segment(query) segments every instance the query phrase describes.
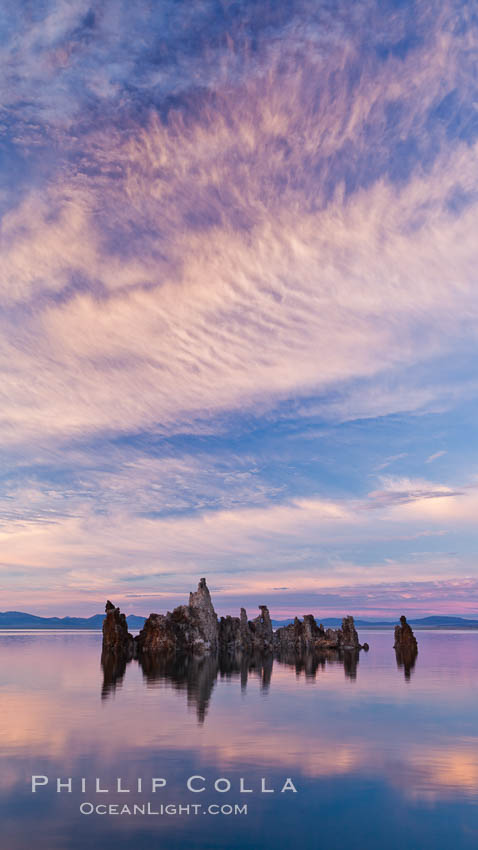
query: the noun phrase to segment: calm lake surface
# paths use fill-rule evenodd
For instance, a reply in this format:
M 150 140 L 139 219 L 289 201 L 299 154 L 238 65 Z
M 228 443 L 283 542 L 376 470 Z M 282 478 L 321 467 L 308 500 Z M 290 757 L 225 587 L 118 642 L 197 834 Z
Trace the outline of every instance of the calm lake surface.
M 151 850 L 229 848 L 348 848 L 352 850 L 409 850 L 478 848 L 478 632 L 418 632 L 419 656 L 408 678 L 395 661 L 392 632 L 360 631 L 360 640 L 370 643 L 370 653 L 361 652 L 358 666 L 330 661 L 302 670 L 276 661 L 217 673 L 214 661 L 143 671 L 135 660 L 122 671 L 108 669 L 105 683 L 100 663 L 101 635 L 97 633 L 0 632 L 0 809 L 2 850 L 77 850 L 86 848 Z M 161 805 L 201 805 L 199 814 L 146 815 L 80 814 L 80 805 L 86 801 L 98 805 L 148 805 L 157 812 Z M 208 807 L 247 803 L 248 815 L 209 814 Z M 134 789 L 139 776 L 143 778 L 143 792 L 117 793 L 114 786 L 119 776 L 125 788 Z M 31 775 L 49 776 L 49 784 L 31 794 Z M 212 785 L 217 777 L 229 778 L 231 791 L 219 794 Z M 56 778 L 72 779 L 72 792 L 56 793 Z M 167 778 L 167 788 L 151 793 L 151 777 Z M 188 792 L 186 780 L 194 774 L 205 778 L 193 782 L 205 792 Z M 289 776 L 297 787 L 297 793 L 279 791 Z M 259 793 L 263 776 L 274 793 Z M 109 793 L 94 793 L 95 777 Z M 254 793 L 239 792 L 239 777 Z M 81 792 L 81 776 L 86 778 L 86 793 Z

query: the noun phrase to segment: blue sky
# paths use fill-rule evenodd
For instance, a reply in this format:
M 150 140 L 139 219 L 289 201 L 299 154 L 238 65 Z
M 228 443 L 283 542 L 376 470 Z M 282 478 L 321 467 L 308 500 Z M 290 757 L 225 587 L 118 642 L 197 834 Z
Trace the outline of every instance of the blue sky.
M 0 320 L 2 607 L 46 613 L 95 613 L 107 597 L 139 614 L 172 606 L 206 574 L 220 612 L 267 602 L 277 616 L 293 613 L 393 615 L 443 612 L 478 615 L 477 550 L 478 470 L 476 462 L 478 297 L 476 293 L 478 177 L 477 18 L 473 4 L 446 2 L 170 2 L 52 2 L 13 5 L 1 12 L 0 188 L 2 272 Z

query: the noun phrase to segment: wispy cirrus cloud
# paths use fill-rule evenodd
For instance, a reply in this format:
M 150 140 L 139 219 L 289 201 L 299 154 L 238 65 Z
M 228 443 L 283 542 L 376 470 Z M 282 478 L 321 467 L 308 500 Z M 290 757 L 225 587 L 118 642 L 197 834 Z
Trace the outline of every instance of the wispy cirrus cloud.
M 350 201 L 341 213 L 342 223 L 336 221 L 337 208 L 303 216 L 298 237 L 291 230 L 292 221 L 265 220 L 250 234 L 216 229 L 210 242 L 191 232 L 185 244 L 181 235 L 182 271 L 163 279 L 150 251 L 146 263 L 137 255 L 130 262 L 98 254 L 97 238 L 82 232 L 83 213 L 74 207 L 66 230 L 62 230 L 62 216 L 49 226 L 59 234 L 44 233 L 38 224 L 37 248 L 23 241 L 5 255 L 8 300 L 15 294 L 15 282 L 24 287 L 42 277 L 65 294 L 30 315 L 20 332 L 7 333 L 2 348 L 5 377 L 4 440 L 37 434 L 61 436 L 110 429 L 124 431 L 140 427 L 167 427 L 245 404 L 267 408 L 292 393 L 323 392 L 353 378 L 377 375 L 418 359 L 432 358 L 454 344 L 476 309 L 471 273 L 474 262 L 473 208 L 456 223 L 447 212 L 433 216 L 442 251 L 439 255 L 426 227 L 411 237 L 397 235 L 411 213 L 402 209 L 409 202 L 413 210 L 434 187 L 423 178 L 398 195 L 392 187 L 379 186 Z M 451 253 L 454 270 L 459 259 L 451 251 L 451 242 L 460 242 L 462 273 L 458 284 L 445 270 Z M 93 291 L 67 290 L 72 267 L 79 278 L 90 280 Z M 340 273 L 341 230 L 349 251 L 350 265 Z M 403 268 L 399 289 L 389 279 L 387 267 Z M 103 296 L 93 281 L 100 280 L 105 289 L 126 288 L 127 292 Z M 367 280 L 367 299 L 353 295 Z M 368 270 L 376 243 L 373 282 Z M 468 150 L 461 155 L 474 164 L 475 153 Z M 387 237 L 382 230 L 392 208 Z M 365 239 L 368 255 L 360 258 Z M 455 181 L 463 164 L 457 161 Z M 33 387 L 29 375 L 37 368 Z
M 440 450 L 432 454 L 427 458 L 425 462 L 427 463 L 431 463 L 441 457 L 447 454 L 448 453 L 444 450 Z
M 403 504 L 431 499 L 453 498 L 464 495 L 464 491 L 455 490 L 447 486 L 434 483 L 419 479 L 413 480 L 388 476 L 382 478 L 383 489 L 375 490 L 369 493 L 370 501 L 369 507 Z
M 375 467 L 375 472 L 381 471 L 397 461 L 403 459 L 407 457 L 407 453 L 402 452 L 395 455 L 392 455 L 386 458 L 385 460 Z
M 460 561 L 435 549 L 428 560 L 419 544 L 445 536 L 453 519 L 469 534 L 475 503 L 474 490 L 418 478 L 410 422 L 407 438 L 376 455 L 358 484 L 333 461 L 334 436 L 313 451 L 323 463 L 307 470 L 301 448 L 249 451 L 250 433 L 289 421 L 327 421 L 332 430 L 351 420 L 368 420 L 369 453 L 381 418 L 450 410 L 478 394 L 472 367 L 477 348 L 476 245 L 478 134 L 473 47 L 477 26 L 461 2 L 392 6 L 367 0 L 328 7 L 305 0 L 290 3 L 184 4 L 51 2 L 33 12 L 21 2 L 5 14 L 5 37 L 0 47 L 3 151 L 9 164 L 1 190 L 0 447 L 12 460 L 2 479 L 6 573 L 38 577 L 38 593 L 63 573 L 63 593 L 79 593 L 81 587 L 175 575 L 188 587 L 199 571 L 228 576 L 228 565 L 261 588 L 299 585 L 310 590 L 331 575 L 352 585 L 366 560 L 377 581 L 415 569 L 415 541 L 424 580 L 432 573 L 469 575 L 470 547 Z M 208 437 L 223 435 L 221 449 L 136 447 L 137 441 Z M 382 471 L 400 460 L 401 477 L 384 476 L 367 496 L 369 470 Z
M 364 500 L 297 499 L 283 504 L 198 510 L 188 514 L 156 515 L 118 503 L 100 513 L 77 499 L 75 513 L 52 516 L 50 523 L 34 516 L 18 521 L 5 521 L 1 533 L 3 559 L 10 573 L 9 588 L 13 598 L 21 601 L 34 590 L 44 606 L 72 593 L 90 611 L 106 592 L 120 600 L 134 598 L 157 600 L 156 608 L 178 603 L 200 574 L 206 574 L 222 611 L 242 598 L 255 607 L 263 598 L 285 615 L 309 599 L 326 611 L 337 611 L 342 602 L 357 611 L 392 610 L 402 597 L 400 587 L 409 582 L 409 609 L 429 613 L 442 611 L 440 596 L 450 611 L 466 600 L 459 588 L 468 587 L 465 610 L 473 612 L 478 603 L 473 590 L 474 559 L 458 542 L 461 552 L 450 552 L 450 545 L 457 545 L 456 526 L 466 535 L 474 529 L 478 500 L 476 487 L 468 486 L 459 491 L 426 482 L 389 481 L 389 491 L 398 496 L 385 499 L 373 493 Z M 149 494 L 152 506 L 157 495 L 154 491 Z M 454 585 L 458 596 L 449 590 Z
M 85 164 L 61 169 L 45 188 L 33 192 L 3 219 L 4 284 L 0 296 L 12 320 L 22 311 L 23 327 L 4 325 L 4 439 L 78 435 L 96 431 L 191 426 L 195 419 L 238 407 L 269 408 L 288 396 L 335 391 L 355 379 L 374 378 L 440 355 L 458 345 L 474 345 L 475 288 L 476 149 L 472 138 L 447 140 L 447 121 L 439 116 L 444 97 L 443 63 L 447 63 L 446 87 L 452 92 L 460 80 L 463 100 L 473 84 L 460 62 L 466 44 L 444 30 L 449 8 L 420 42 L 403 55 L 376 53 L 364 61 L 364 45 L 345 27 L 322 48 L 314 42 L 313 28 L 285 28 L 283 39 L 267 45 L 266 58 L 231 85 L 227 54 L 222 78 L 215 81 L 214 99 L 198 93 L 194 110 L 177 109 L 165 123 L 154 108 L 146 122 L 132 123 L 124 134 L 116 124 L 83 130 L 80 140 Z M 433 130 L 437 150 L 398 156 L 402 137 L 421 148 Z M 362 68 L 350 91 L 345 84 L 355 63 Z M 405 400 L 405 409 L 424 403 L 426 392 Z M 371 131 L 376 127 L 378 148 L 371 158 Z M 65 9 L 59 16 L 60 28 L 71 20 Z M 297 54 L 298 44 L 310 48 L 305 59 Z M 460 215 L 450 199 L 461 193 Z M 405 167 L 402 176 L 393 171 L 398 160 Z M 403 410 L 403 402 L 395 392 L 394 406 Z

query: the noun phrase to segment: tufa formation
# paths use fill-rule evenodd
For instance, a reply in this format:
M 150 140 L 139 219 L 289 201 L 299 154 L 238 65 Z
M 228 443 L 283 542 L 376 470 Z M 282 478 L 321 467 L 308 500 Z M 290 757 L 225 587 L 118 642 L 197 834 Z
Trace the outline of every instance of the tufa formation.
M 213 606 L 205 578 L 201 578 L 196 592 L 190 593 L 189 604 L 179 606 L 166 614 L 150 614 L 139 634 L 134 639 L 128 632 L 126 618 L 109 600 L 106 605 L 106 616 L 103 626 L 103 652 L 126 658 L 177 654 L 232 653 L 239 651 L 250 653 L 281 651 L 305 652 L 327 650 L 358 650 L 369 646 L 361 647 L 352 616 L 344 617 L 341 629 L 327 629 L 317 624 L 313 615 L 306 615 L 301 622 L 297 617 L 292 624 L 278 629 L 274 632 L 268 608 L 264 605 L 259 606 L 259 614 L 254 620 L 248 621 L 246 610 L 242 607 L 239 617 L 226 616 L 218 619 Z
M 417 641 L 414 635 L 411 627 L 407 622 L 406 618 L 403 614 L 400 618 L 400 624 L 395 627 L 394 637 L 395 636 L 394 648 L 403 653 L 418 653 L 418 648 Z
M 126 660 L 133 657 L 134 651 L 134 638 L 128 631 L 128 627 L 125 614 L 120 613 L 120 609 L 116 607 L 108 600 L 105 607 L 106 616 L 103 622 L 103 651 L 110 653 L 119 657 L 123 655 Z
M 296 617 L 294 622 L 277 630 L 274 635 L 274 644 L 277 649 L 288 651 L 292 650 L 300 654 L 313 650 L 319 651 L 332 649 L 343 650 L 358 650 L 362 648 L 368 649 L 368 645 L 361 646 L 352 616 L 343 617 L 342 627 L 336 630 L 331 628 L 325 629 L 322 624 L 318 625 L 313 615 L 304 615 L 303 622 Z
M 418 652 L 418 648 L 417 641 L 410 626 L 406 621 L 406 617 L 402 615 L 400 618 L 400 625 L 395 626 L 395 638 L 394 647 L 396 656 L 397 666 L 404 669 L 405 680 L 410 680 L 412 670 L 414 668 Z

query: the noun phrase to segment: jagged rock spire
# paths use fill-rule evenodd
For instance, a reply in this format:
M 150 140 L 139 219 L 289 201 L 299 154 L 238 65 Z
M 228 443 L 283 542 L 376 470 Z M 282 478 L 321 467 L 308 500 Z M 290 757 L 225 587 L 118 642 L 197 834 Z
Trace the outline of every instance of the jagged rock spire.
M 151 614 L 140 633 L 134 640 L 128 633 L 125 615 L 108 600 L 106 604 L 106 616 L 103 628 L 103 649 L 116 651 L 119 646 L 129 646 L 134 641 L 134 652 L 155 655 L 167 655 L 173 653 L 229 652 L 239 650 L 247 652 L 270 652 L 274 649 L 318 650 L 323 649 L 361 649 L 352 617 L 345 617 L 339 630 L 328 629 L 318 626 L 313 615 L 305 615 L 302 623 L 297 617 L 292 625 L 274 631 L 267 605 L 259 605 L 259 615 L 250 622 L 247 618 L 246 610 L 241 608 L 240 617 L 217 617 L 204 576 L 199 582 L 197 590 L 189 594 L 189 604 L 180 606 L 166 614 Z
M 403 652 L 406 651 L 417 652 L 418 646 L 416 638 L 411 627 L 407 622 L 406 618 L 403 614 L 400 618 L 400 624 L 395 627 L 394 635 L 395 639 L 394 648 Z

